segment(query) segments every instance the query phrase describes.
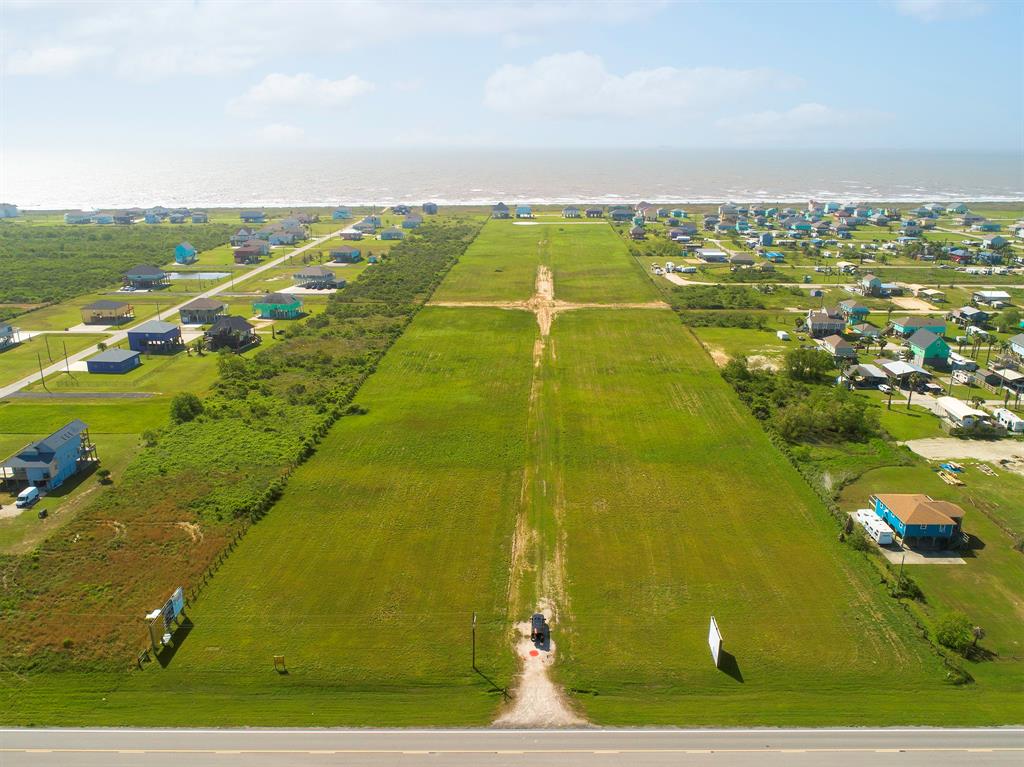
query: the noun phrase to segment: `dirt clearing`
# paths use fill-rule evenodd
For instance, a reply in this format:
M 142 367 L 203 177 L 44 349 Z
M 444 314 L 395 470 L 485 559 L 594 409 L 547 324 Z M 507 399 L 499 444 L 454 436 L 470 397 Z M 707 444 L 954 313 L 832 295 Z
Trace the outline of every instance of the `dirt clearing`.
M 1024 443 L 1008 440 L 993 442 L 966 440 L 955 438 L 929 438 L 908 441 L 903 443 L 914 452 L 930 460 L 968 458 L 992 462 L 1008 470 L 1024 474 Z
M 546 643 L 536 644 L 530 639 L 531 627 L 529 620 L 515 625 L 520 637 L 515 649 L 522 667 L 509 709 L 495 720 L 494 725 L 498 727 L 519 728 L 548 728 L 583 726 L 589 723 L 572 710 L 561 691 L 549 678 L 548 670 L 554 662 L 556 646 L 550 637 Z M 549 623 L 552 619 L 551 609 L 544 609 L 544 614 Z

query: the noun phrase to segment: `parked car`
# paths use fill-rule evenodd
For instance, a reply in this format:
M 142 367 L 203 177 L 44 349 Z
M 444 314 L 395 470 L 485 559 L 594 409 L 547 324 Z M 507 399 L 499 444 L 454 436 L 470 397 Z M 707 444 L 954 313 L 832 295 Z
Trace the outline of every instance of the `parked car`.
M 884 393 L 888 394 L 892 392 L 892 387 L 887 384 L 878 384 L 878 390 Z

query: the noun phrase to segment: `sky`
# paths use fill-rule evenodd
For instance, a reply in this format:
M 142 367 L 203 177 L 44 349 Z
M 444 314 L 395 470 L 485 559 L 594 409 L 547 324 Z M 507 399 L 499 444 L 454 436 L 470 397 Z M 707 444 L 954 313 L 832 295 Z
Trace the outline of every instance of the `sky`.
M 1024 151 L 1024 1 L 862 0 L 858 2 L 311 2 L 293 1 L 34 2 L 0 0 L 0 142 L 5 152 L 92 151 L 226 150 L 272 148 L 577 147 L 998 149 Z

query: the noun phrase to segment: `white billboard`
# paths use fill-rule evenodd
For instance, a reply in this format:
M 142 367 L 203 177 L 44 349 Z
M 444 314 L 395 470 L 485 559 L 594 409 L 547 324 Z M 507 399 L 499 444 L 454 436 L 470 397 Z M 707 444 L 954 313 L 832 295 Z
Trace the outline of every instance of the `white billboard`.
M 717 624 L 716 620 L 713 615 L 710 620 L 708 641 L 712 656 L 716 666 L 719 667 L 719 661 L 723 643 L 723 640 Z

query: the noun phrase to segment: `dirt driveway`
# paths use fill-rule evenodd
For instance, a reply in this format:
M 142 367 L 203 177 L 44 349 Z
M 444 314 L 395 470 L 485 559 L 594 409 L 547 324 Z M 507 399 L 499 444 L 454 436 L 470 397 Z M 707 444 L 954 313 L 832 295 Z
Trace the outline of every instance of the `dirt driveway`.
M 965 458 L 993 462 L 1015 472 L 1024 474 L 1024 443 L 1016 440 L 983 441 L 977 440 L 966 440 L 955 438 L 928 438 L 908 441 L 903 443 L 914 452 L 930 460 L 939 460 Z

